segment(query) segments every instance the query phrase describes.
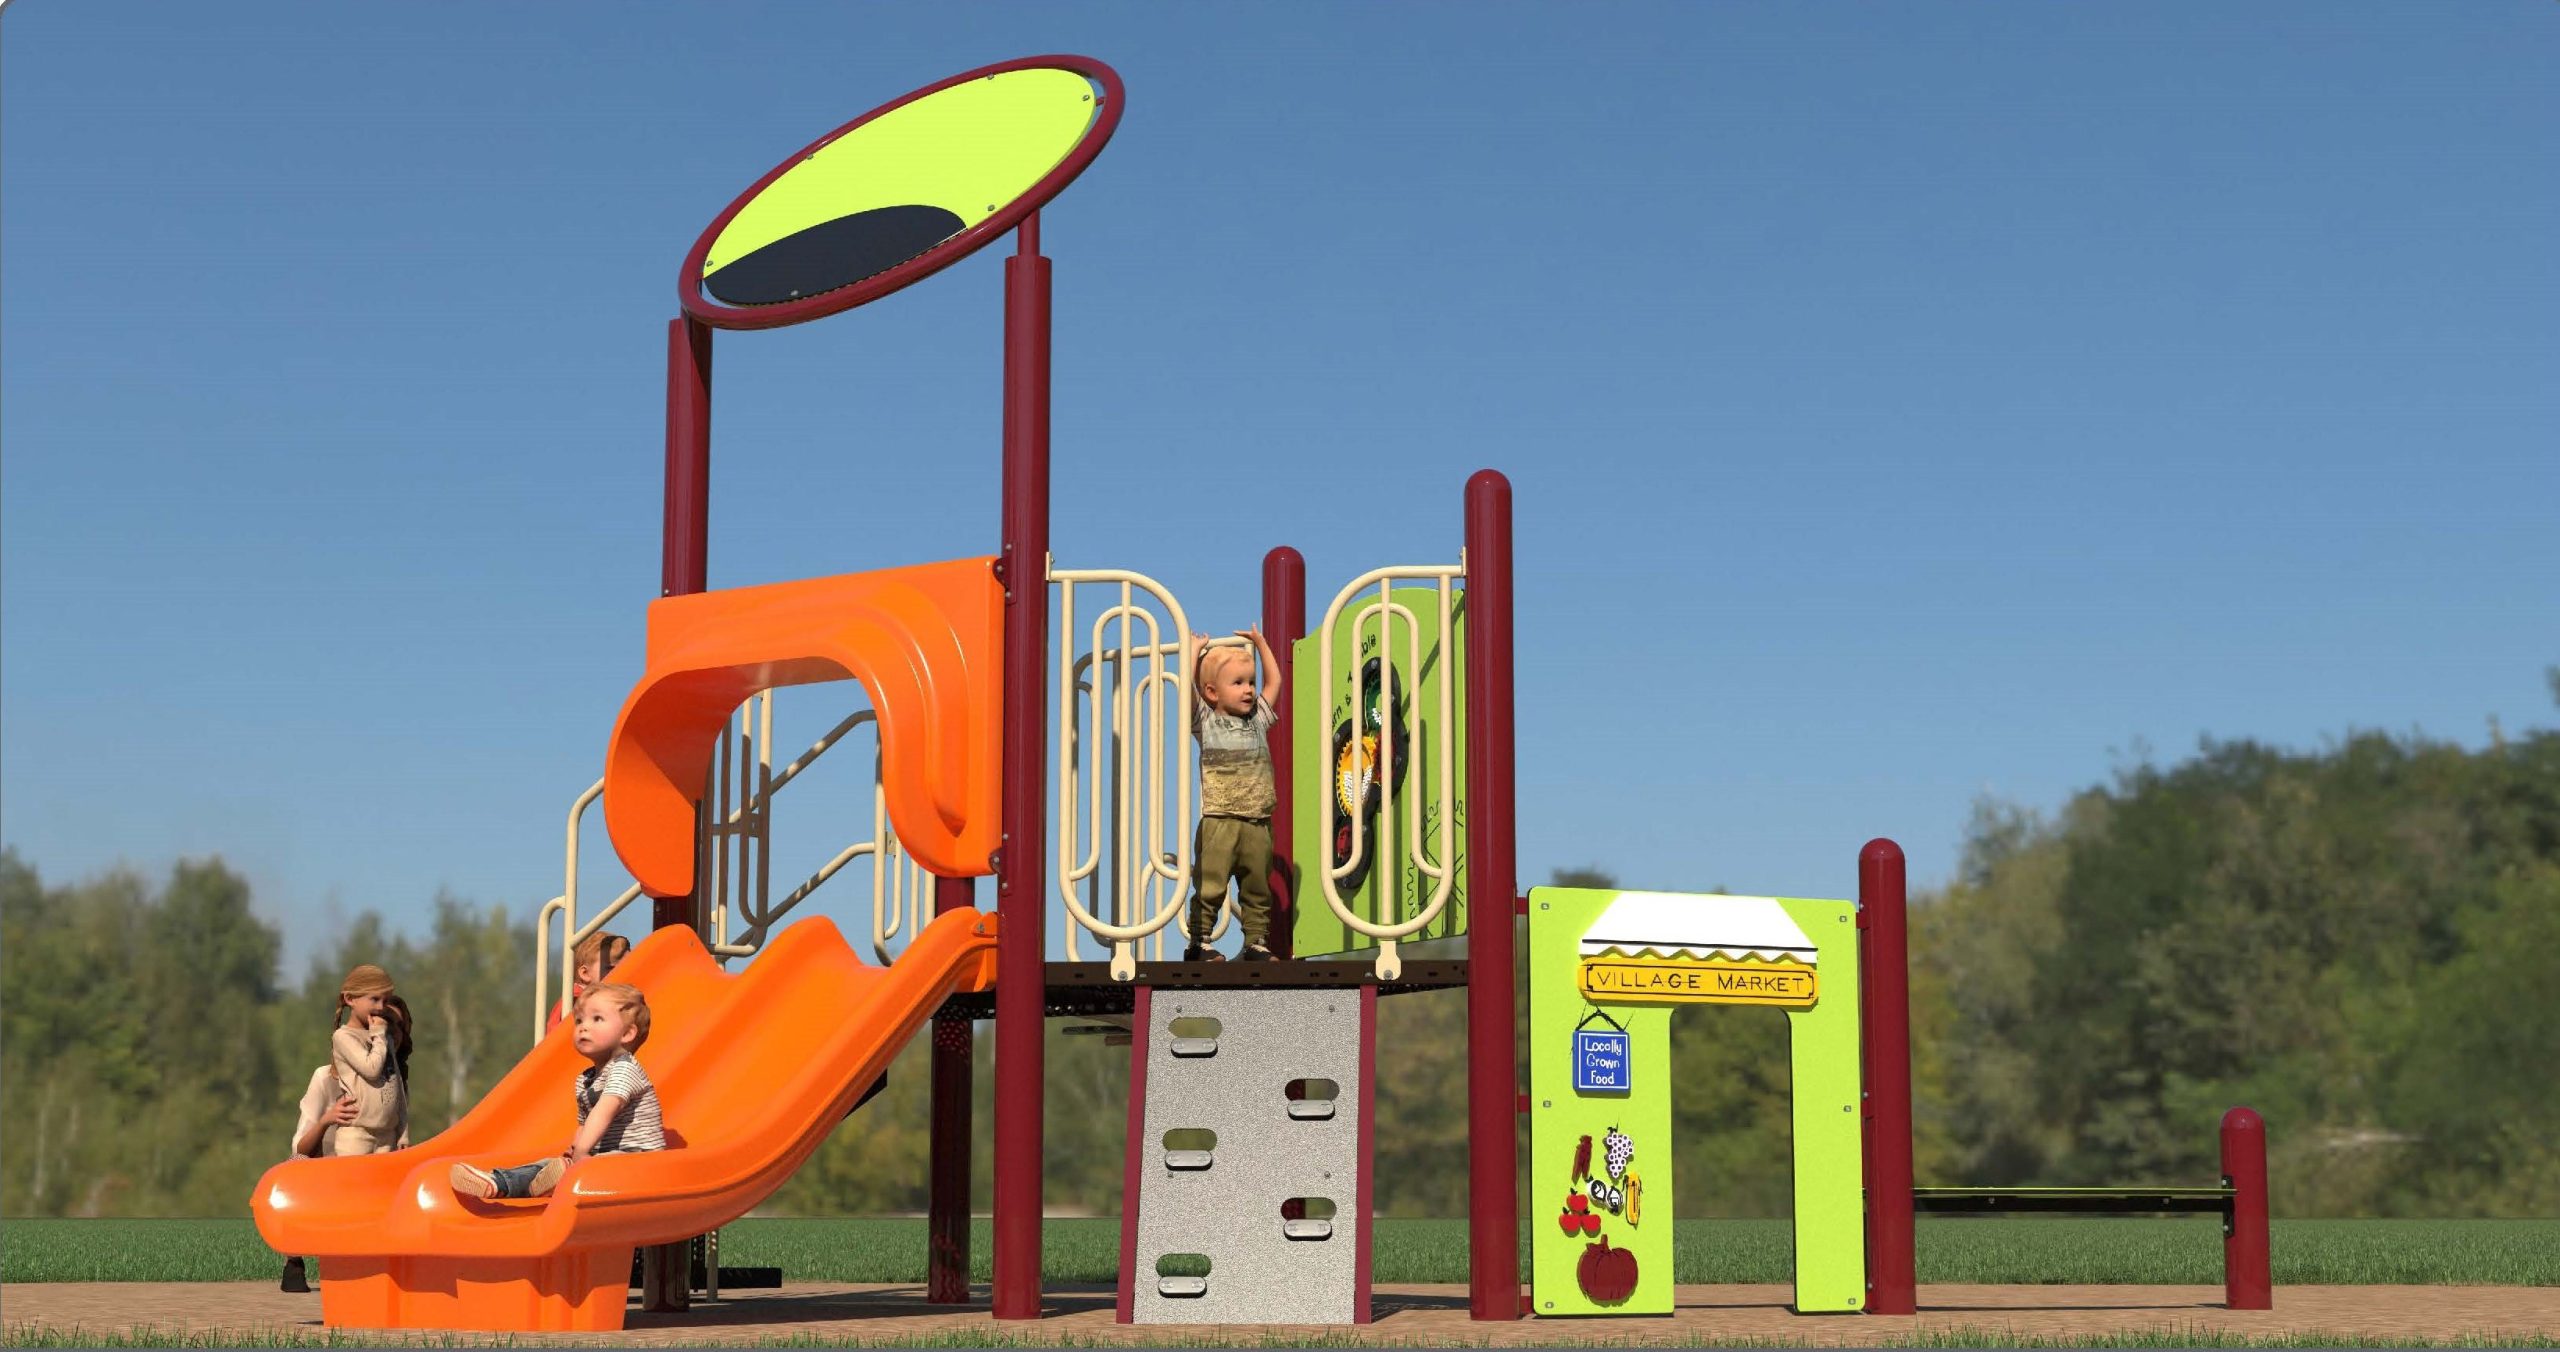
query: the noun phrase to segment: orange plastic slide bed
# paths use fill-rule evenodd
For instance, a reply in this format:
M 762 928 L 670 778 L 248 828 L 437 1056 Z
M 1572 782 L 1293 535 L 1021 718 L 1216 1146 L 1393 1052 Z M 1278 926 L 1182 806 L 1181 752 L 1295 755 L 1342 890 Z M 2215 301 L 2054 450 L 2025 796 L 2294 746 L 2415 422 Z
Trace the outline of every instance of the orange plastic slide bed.
M 269 1170 L 256 1189 L 253 1212 L 262 1238 L 281 1253 L 319 1257 L 323 1316 L 328 1326 L 526 1331 L 621 1329 L 634 1247 L 685 1240 L 740 1217 L 785 1182 L 951 992 L 989 989 L 994 979 L 996 917 L 962 910 L 939 917 L 887 968 L 861 962 L 830 921 L 813 917 L 788 926 L 739 974 L 724 973 L 689 929 L 664 928 L 649 936 L 613 974 L 647 993 L 654 1023 L 639 1057 L 660 1094 L 670 1149 L 658 1153 L 605 1155 L 569 1169 L 550 1198 L 489 1202 L 457 1196 L 448 1182 L 452 1164 L 516 1165 L 563 1151 L 576 1129 L 571 1084 L 584 1065 L 565 1024 L 551 1033 L 452 1128 L 410 1149 L 382 1155 L 291 1161 Z

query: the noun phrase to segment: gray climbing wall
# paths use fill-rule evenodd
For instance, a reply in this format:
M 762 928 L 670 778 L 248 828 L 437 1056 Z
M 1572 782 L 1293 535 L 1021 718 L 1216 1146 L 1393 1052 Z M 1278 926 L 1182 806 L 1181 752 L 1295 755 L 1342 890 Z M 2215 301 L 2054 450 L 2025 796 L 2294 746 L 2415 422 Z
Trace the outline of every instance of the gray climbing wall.
M 1151 992 L 1144 1035 L 1144 1117 L 1130 1141 L 1137 1211 L 1127 1273 L 1129 1319 L 1135 1323 L 1350 1323 L 1361 1314 L 1359 1255 L 1362 1050 L 1365 1032 L 1362 990 L 1159 990 Z M 1290 1098 L 1289 1085 L 1299 1081 L 1331 1081 L 1332 1097 Z M 1199 1264 L 1176 1259 L 1174 1276 L 1159 1273 L 1167 1254 L 1206 1257 L 1207 1275 L 1193 1276 Z M 1331 1216 L 1318 1204 L 1301 1213 L 1287 1204 L 1300 1198 L 1330 1200 Z M 1168 1132 L 1214 1132 L 1213 1147 L 1187 1134 L 1166 1145 Z M 1214 1038 L 1199 1037 L 1202 1019 L 1218 1021 Z

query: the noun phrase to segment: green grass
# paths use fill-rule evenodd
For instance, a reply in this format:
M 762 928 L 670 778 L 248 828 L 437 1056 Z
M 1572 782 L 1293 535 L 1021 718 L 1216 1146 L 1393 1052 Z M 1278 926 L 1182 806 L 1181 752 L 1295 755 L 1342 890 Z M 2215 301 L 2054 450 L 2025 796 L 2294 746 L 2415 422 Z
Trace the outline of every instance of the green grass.
M 2269 1336 L 2243 1335 L 2208 1329 L 2153 1330 L 2038 1340 L 2003 1329 L 1950 1328 L 1913 1335 L 1887 1336 L 1870 1345 L 1892 1348 L 2322 1348 L 2346 1346 L 2410 1348 L 2555 1348 L 2560 1340 L 2540 1335 L 2497 1335 L 2475 1338 L 2378 1340 L 2308 1331 Z M 526 1342 L 510 1337 L 287 1329 L 162 1331 L 146 1327 L 108 1330 L 17 1323 L 0 1329 L 0 1346 L 29 1347 L 323 1348 L 327 1347 L 400 1346 L 436 1348 L 557 1346 L 556 1341 Z M 730 1345 L 754 1347 L 1127 1347 L 1120 1337 L 1097 1338 L 1054 1329 L 1016 1334 L 1003 1330 L 973 1329 L 952 1331 L 923 1330 L 893 1338 L 827 1337 L 807 1335 L 745 1340 Z M 1316 1348 L 1445 1346 L 1414 1339 L 1369 1340 L 1350 1333 L 1291 1338 L 1242 1333 L 1155 1340 L 1148 1345 L 1229 1348 Z M 1701 1336 L 1650 1338 L 1638 1344 L 1623 1336 L 1600 1336 L 1581 1342 L 1556 1341 L 1553 1346 L 1781 1348 L 1814 1346 L 1798 1340 Z
M 1919 1279 L 1924 1283 L 2010 1283 L 2219 1284 L 2222 1275 L 2219 1224 L 2213 1219 L 1925 1218 L 1919 1222 Z M 2560 1286 L 2560 1220 L 2401 1221 L 2279 1220 L 2273 1226 L 2274 1277 L 2278 1285 L 2469 1284 Z M 0 1221 L 0 1282 L 273 1280 L 279 1262 L 243 1220 L 25 1220 Z M 722 1231 L 722 1261 L 731 1266 L 780 1266 L 791 1281 L 906 1282 L 922 1278 L 923 1222 L 914 1219 L 826 1220 L 758 1219 L 739 1222 Z M 1791 1229 L 1782 1221 L 1684 1221 L 1676 1232 L 1674 1274 L 1680 1282 L 1778 1283 L 1790 1280 Z M 1463 1221 L 1381 1220 L 1376 1229 L 1373 1275 L 1382 1284 L 1464 1281 L 1467 1233 Z M 1118 1221 L 1109 1219 L 1052 1220 L 1044 1226 L 1044 1270 L 1053 1283 L 1108 1283 L 1118 1269 Z M 970 1248 L 977 1279 L 987 1280 L 992 1249 L 989 1225 L 980 1220 Z

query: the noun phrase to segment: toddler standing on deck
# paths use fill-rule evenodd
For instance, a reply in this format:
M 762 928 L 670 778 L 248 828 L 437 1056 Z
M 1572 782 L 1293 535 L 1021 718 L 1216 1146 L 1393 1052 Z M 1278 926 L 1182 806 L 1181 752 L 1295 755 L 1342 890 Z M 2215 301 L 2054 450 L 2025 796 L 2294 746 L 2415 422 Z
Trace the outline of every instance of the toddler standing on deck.
M 393 997 L 393 982 L 383 968 L 363 963 L 350 971 L 338 996 L 338 1026 L 332 1035 L 330 1072 L 341 1092 L 357 1100 L 353 1120 L 328 1128 L 327 1155 L 361 1155 L 395 1150 L 406 1136 L 407 1100 L 403 1061 L 398 1050 L 399 1031 L 387 1006 Z
M 1272 702 L 1280 694 L 1279 664 L 1257 626 L 1236 633 L 1253 645 L 1250 652 L 1231 645 L 1204 647 L 1197 660 L 1195 721 L 1201 769 L 1201 815 L 1194 842 L 1194 890 L 1189 903 L 1187 961 L 1223 961 L 1223 957 L 1208 944 L 1232 879 L 1244 941 L 1242 960 L 1272 960 L 1268 941 L 1273 899 L 1269 883 L 1273 847 L 1270 820 L 1278 800 L 1267 734 L 1277 717 Z M 1255 683 L 1255 656 L 1263 669 L 1260 684 Z

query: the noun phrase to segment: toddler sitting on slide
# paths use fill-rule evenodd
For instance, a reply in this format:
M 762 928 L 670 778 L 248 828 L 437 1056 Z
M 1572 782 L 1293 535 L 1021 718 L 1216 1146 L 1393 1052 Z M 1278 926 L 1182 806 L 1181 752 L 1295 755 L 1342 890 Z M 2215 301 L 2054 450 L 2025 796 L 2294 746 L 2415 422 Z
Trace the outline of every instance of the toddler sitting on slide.
M 604 983 L 587 989 L 577 1007 L 574 1045 L 594 1064 L 580 1073 L 574 1085 L 579 1127 L 571 1145 L 562 1155 L 517 1166 L 489 1169 L 458 1163 L 449 1172 L 456 1193 L 481 1199 L 549 1196 L 568 1167 L 599 1154 L 661 1150 L 666 1148 L 659 1098 L 648 1076 L 633 1054 L 650 1036 L 650 1011 L 644 994 L 630 984 Z

